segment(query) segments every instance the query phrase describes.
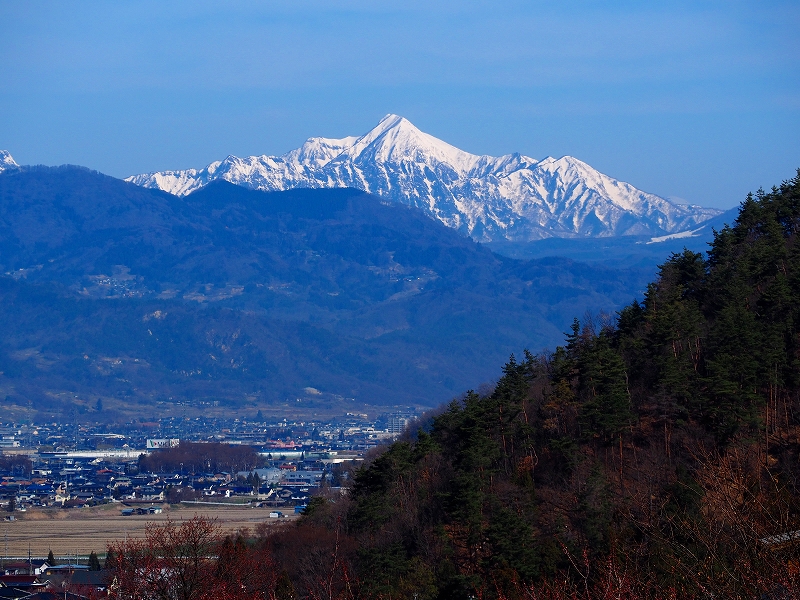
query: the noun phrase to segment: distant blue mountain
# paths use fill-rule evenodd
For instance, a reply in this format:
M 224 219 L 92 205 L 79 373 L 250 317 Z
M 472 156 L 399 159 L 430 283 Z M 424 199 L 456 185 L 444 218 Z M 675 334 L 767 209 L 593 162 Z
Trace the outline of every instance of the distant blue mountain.
M 738 207 L 721 214 L 686 232 L 654 238 L 650 236 L 626 236 L 595 238 L 551 238 L 530 242 L 495 242 L 487 244 L 488 248 L 500 254 L 519 259 L 537 259 L 556 256 L 593 264 L 600 264 L 619 269 L 641 269 L 655 274 L 657 265 L 662 264 L 671 253 L 681 253 L 685 248 L 695 252 L 706 253 L 713 238 L 713 231 L 720 231 L 727 223 L 732 225 L 739 211 Z
M 649 277 L 648 269 L 590 265 L 561 257 L 521 261 L 498 255 L 411 207 L 390 203 L 355 189 L 300 189 L 266 194 L 218 180 L 183 198 L 141 187 L 79 167 L 16 167 L 0 173 L 0 309 L 0 396 L 53 411 L 63 393 L 103 397 L 105 406 L 155 406 L 157 402 L 214 400 L 233 405 L 291 402 L 293 407 L 408 404 L 435 405 L 497 376 L 497 365 L 527 347 L 535 352 L 560 342 L 573 317 L 589 311 L 613 311 L 641 293 Z

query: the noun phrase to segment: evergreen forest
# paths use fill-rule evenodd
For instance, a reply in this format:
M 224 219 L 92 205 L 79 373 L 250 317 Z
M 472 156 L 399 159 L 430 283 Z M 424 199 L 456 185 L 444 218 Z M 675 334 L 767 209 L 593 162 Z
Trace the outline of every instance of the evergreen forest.
M 688 250 L 669 256 L 643 297 L 613 316 L 601 315 L 576 319 L 563 345 L 550 353 L 509 358 L 494 389 L 468 392 L 424 420 L 407 437 L 385 448 L 354 473 L 349 495 L 328 490 L 311 502 L 301 520 L 275 534 L 226 541 L 226 552 L 257 552 L 271 573 L 268 598 L 462 599 L 477 598 L 800 598 L 800 245 L 800 171 L 776 189 L 747 196 L 734 223 L 717 232 L 706 256 Z

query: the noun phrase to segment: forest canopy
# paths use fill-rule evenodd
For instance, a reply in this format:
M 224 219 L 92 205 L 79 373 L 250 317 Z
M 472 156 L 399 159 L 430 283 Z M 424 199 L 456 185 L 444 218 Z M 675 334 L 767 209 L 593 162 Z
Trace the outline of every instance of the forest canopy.
M 800 491 L 800 171 L 797 177 L 772 190 L 747 196 L 734 223 L 717 232 L 707 256 L 688 251 L 670 256 L 640 301 L 635 301 L 615 315 L 575 320 L 564 345 L 549 354 L 509 360 L 495 389 L 487 394 L 468 392 L 419 430 L 414 439 L 396 443 L 357 474 L 349 500 L 317 504 L 299 527 L 327 527 L 354 541 L 350 569 L 360 577 L 362 595 L 369 598 L 568 597 L 754 597 L 799 597 Z

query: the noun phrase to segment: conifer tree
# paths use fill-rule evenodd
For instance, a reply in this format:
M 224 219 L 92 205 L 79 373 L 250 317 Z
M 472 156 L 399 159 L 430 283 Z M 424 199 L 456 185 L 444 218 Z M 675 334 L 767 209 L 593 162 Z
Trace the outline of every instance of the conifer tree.
M 632 422 L 632 414 L 625 365 L 621 357 L 611 346 L 609 336 L 603 332 L 582 352 L 580 359 L 580 384 L 584 403 L 582 408 L 581 421 L 587 435 L 599 437 L 607 444 L 621 434 L 622 430 Z

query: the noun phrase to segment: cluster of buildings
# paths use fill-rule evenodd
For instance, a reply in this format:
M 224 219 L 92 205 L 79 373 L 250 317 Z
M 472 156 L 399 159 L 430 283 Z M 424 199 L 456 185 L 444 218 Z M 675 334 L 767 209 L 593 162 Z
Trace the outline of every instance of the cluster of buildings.
M 361 453 L 316 453 L 306 457 L 303 452 L 272 449 L 261 454 L 276 456 L 272 460 L 264 458 L 265 466 L 246 471 L 188 473 L 184 472 L 158 473 L 140 472 L 137 460 L 117 457 L 93 458 L 69 452 L 40 454 L 29 473 L 14 474 L 15 468 L 5 469 L 0 482 L 0 507 L 5 508 L 5 520 L 15 520 L 19 512 L 35 507 L 84 508 L 112 502 L 122 503 L 122 515 L 161 513 L 159 504 L 184 502 L 197 503 L 235 503 L 269 507 L 287 507 L 304 506 L 310 496 L 322 485 L 341 490 L 341 479 L 347 475 L 341 464 L 361 460 Z
M 311 496 L 326 487 L 332 493 L 346 493 L 350 469 L 373 447 L 395 439 L 416 416 L 412 410 L 371 420 L 366 415 L 351 413 L 326 421 L 264 419 L 260 414 L 251 419 L 182 418 L 144 419 L 124 424 L 34 423 L 0 423 L 0 517 L 10 522 L 26 517 L 27 510 L 76 509 L 110 503 L 118 503 L 120 516 L 158 514 L 170 503 L 239 504 L 265 508 L 264 516 L 278 518 L 304 510 Z M 78 557 L 58 566 L 41 559 L 10 559 L 4 555 L 0 560 L 0 599 L 51 600 L 57 598 L 79 600 L 106 595 L 109 573 L 79 562 Z M 182 464 L 170 472 L 147 473 L 141 455 L 167 451 L 183 441 L 248 445 L 261 456 L 258 466 L 249 470 L 189 472 Z
M 415 415 L 408 413 L 387 415 L 376 421 L 369 421 L 365 415 L 348 414 L 326 422 L 227 419 L 175 418 L 129 423 L 123 426 L 51 424 L 7 424 L 0 427 L 0 438 L 3 442 L 0 464 L 0 508 L 4 508 L 6 520 L 12 520 L 31 507 L 84 507 L 113 502 L 121 502 L 123 514 L 154 514 L 162 503 L 191 502 L 232 502 L 274 508 L 302 508 L 321 485 L 337 490 L 346 487 L 347 465 L 360 460 L 370 448 L 396 438 Z M 182 466 L 169 473 L 140 472 L 139 458 L 142 454 L 164 451 L 183 441 L 216 442 L 250 446 L 262 456 L 260 468 L 236 472 L 187 472 Z
M 4 454 L 22 450 L 45 450 L 99 451 L 128 449 L 132 451 L 145 449 L 147 439 L 177 439 L 189 441 L 223 441 L 235 444 L 250 444 L 256 447 L 265 447 L 282 443 L 314 450 L 366 450 L 394 437 L 405 429 L 418 415 L 415 409 L 410 408 L 403 412 L 384 414 L 373 420 L 367 414 L 350 413 L 324 421 L 316 420 L 266 419 L 260 413 L 250 418 L 177 417 L 136 419 L 126 423 L 103 423 L 89 424 L 66 420 L 52 423 L 0 423 L 0 449 Z
M 89 598 L 106 597 L 109 586 L 113 584 L 112 576 L 109 571 L 71 563 L 65 564 L 50 564 L 47 560 L 31 559 L 25 561 L 5 561 L 0 570 L 0 598 L 18 600 L 85 600 Z

